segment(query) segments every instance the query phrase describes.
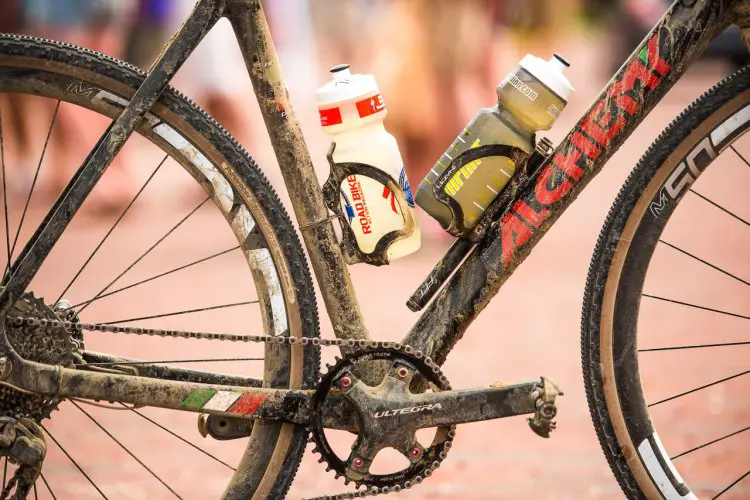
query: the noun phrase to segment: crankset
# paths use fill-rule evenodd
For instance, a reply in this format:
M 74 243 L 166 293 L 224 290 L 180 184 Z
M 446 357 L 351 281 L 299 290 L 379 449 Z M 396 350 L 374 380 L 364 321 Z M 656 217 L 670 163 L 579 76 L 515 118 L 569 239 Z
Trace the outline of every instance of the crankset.
M 555 427 L 553 419 L 557 413 L 555 398 L 563 393 L 547 378 L 513 385 L 495 384 L 487 388 L 452 391 L 446 378 L 435 363 L 410 347 L 396 345 L 366 349 L 340 360 L 323 376 L 313 399 L 311 427 L 314 451 L 320 454 L 319 462 L 326 462 L 326 469 L 365 490 L 356 492 L 356 497 L 399 491 L 420 483 L 434 471 L 446 457 L 454 436 L 456 424 L 526 414 L 534 414 L 528 419 L 531 429 L 545 439 Z M 378 453 L 385 448 L 395 449 L 409 460 L 407 468 L 386 474 L 373 474 L 370 469 Z M 347 458 L 343 458 L 335 452 L 326 435 L 326 428 L 346 429 L 358 435 Z M 378 386 L 369 386 L 356 376 L 358 366 L 375 361 L 388 363 L 386 374 Z M 434 427 L 435 433 L 429 443 L 421 443 L 417 438 L 417 430 Z M 413 387 L 425 387 L 426 392 L 412 392 Z
M 555 427 L 556 397 L 563 394 L 554 383 L 545 378 L 514 384 L 496 383 L 487 387 L 454 391 L 436 363 L 411 347 L 387 342 L 371 342 L 360 350 L 328 366 L 313 396 L 307 415 L 315 452 L 330 471 L 347 484 L 353 482 L 360 490 L 339 495 L 318 497 L 322 499 L 354 498 L 399 491 L 421 483 L 439 466 L 451 447 L 457 424 L 521 415 L 532 415 L 528 420 L 530 428 L 539 436 L 547 438 Z M 252 430 L 252 420 L 221 415 L 200 415 L 199 420 L 200 434 L 220 440 L 234 439 L 248 436 Z M 371 467 L 377 455 L 386 448 L 393 448 L 407 458 L 409 465 L 402 469 L 384 474 L 371 472 Z M 326 435 L 328 429 L 345 430 L 357 436 L 346 458 L 337 454 Z M 386 363 L 385 375 L 377 386 L 370 386 L 357 376 L 362 366 L 369 363 Z M 430 442 L 419 442 L 417 431 L 428 428 L 436 430 Z
M 311 429 L 316 452 L 337 477 L 343 477 L 347 484 L 352 481 L 359 487 L 364 486 L 385 494 L 399 486 L 407 488 L 428 476 L 446 456 L 455 433 L 455 426 L 450 424 L 434 425 L 431 420 L 441 412 L 443 402 L 425 402 L 425 396 L 449 390 L 450 386 L 437 365 L 422 357 L 418 358 L 397 350 L 384 347 L 362 351 L 341 360 L 324 375 L 314 396 Z M 356 413 L 356 438 L 348 458 L 343 459 L 335 453 L 326 436 L 323 417 L 326 400 L 334 387 Z M 387 474 L 374 474 L 369 470 L 378 453 L 385 448 L 393 448 L 409 459 L 409 466 L 402 470 Z M 367 385 L 355 376 L 356 366 L 368 361 L 385 361 L 390 365 L 381 383 L 375 387 Z M 417 441 L 416 430 L 428 427 L 437 427 L 437 432 L 428 447 Z M 423 377 L 432 393 L 413 394 L 409 386 L 417 375 Z

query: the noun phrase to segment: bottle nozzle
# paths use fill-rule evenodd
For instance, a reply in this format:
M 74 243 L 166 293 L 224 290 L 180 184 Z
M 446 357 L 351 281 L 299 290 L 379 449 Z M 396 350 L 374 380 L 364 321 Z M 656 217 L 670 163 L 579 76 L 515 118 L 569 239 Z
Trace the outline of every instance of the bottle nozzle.
M 341 81 L 348 80 L 352 75 L 350 70 L 350 66 L 347 64 L 339 64 L 334 66 L 330 69 L 330 73 L 332 73 L 334 81 Z
M 561 69 L 564 68 L 570 67 L 570 63 L 566 60 L 560 55 L 555 53 L 550 61 L 559 64 Z

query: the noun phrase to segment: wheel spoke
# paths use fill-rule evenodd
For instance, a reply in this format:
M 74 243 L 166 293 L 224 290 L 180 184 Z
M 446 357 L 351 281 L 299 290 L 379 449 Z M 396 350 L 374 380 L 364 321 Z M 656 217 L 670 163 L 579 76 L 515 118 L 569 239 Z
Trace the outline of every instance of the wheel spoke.
M 219 463 L 234 471 L 237 470 L 236 469 L 220 459 L 181 436 L 170 430 L 144 414 L 133 408 L 129 407 L 122 403 L 118 403 L 149 422 L 159 428 L 188 445 Z
M 748 374 L 750 370 L 748 370 L 725 378 L 724 378 L 682 393 L 669 397 L 648 405 L 648 407 L 652 407 L 678 398 L 701 390 Z
M 639 349 L 638 352 L 652 352 L 663 351 L 680 350 L 702 348 L 721 347 L 725 346 L 729 346 L 750 345 L 750 341 L 745 341 L 741 342 L 734 342 L 711 344 L 694 345 L 682 346 L 677 346 L 654 348 Z
M 51 496 L 53 500 L 56 500 L 56 496 L 51 488 L 50 484 L 48 482 L 45 477 L 43 473 L 40 473 L 40 476 Z
M 724 440 L 728 438 L 742 433 L 748 430 L 750 430 L 750 426 L 744 428 L 721 437 L 708 442 L 685 451 L 674 456 L 669 459 L 674 460 L 688 454 L 703 448 Z
M 97 492 L 106 500 L 107 497 L 90 477 L 83 469 L 73 458 L 67 451 L 56 439 L 50 432 L 47 428 L 42 425 L 41 427 L 44 431 L 52 440 L 57 446 L 66 456 L 71 462 L 88 481 Z
M 692 187 L 688 190 L 700 198 L 714 206 L 737 220 L 750 227 L 750 222 L 749 222 L 735 214 L 729 210 L 710 199 L 694 190 Z
M 680 248 L 672 244 L 660 239 L 659 242 L 664 244 L 671 248 L 684 254 L 714 269 L 750 287 L 750 282 L 738 277 L 731 273 L 723 269 L 700 258 L 695 255 Z
M 38 178 L 51 136 L 54 125 L 57 117 L 61 102 L 59 99 L 56 104 L 44 144 L 28 195 L 24 207 L 17 230 L 15 234 L 13 243 L 11 247 L 9 259 L 12 258 L 12 254 L 14 253 L 17 243 L 27 212 Z
M 142 461 L 128 448 L 116 438 L 99 422 L 85 410 L 74 401 L 69 401 L 96 425 L 101 430 L 137 462 L 166 488 L 177 498 L 183 498 L 177 493 L 162 479 L 150 468 Z
M 226 304 L 201 308 L 173 312 L 147 316 L 131 318 L 108 322 L 98 323 L 102 325 L 109 325 L 132 322 L 165 317 L 188 314 L 199 312 L 248 305 L 255 304 L 259 302 L 257 301 L 250 301 Z
M 707 311 L 739 318 L 746 319 L 750 319 L 750 316 L 743 315 L 707 307 L 685 302 L 644 293 L 642 296 L 645 297 L 676 304 Z
M 4 490 L 6 486 L 7 474 L 8 464 L 8 460 L 6 456 L 4 461 L 3 478 L 3 490 Z
M 750 470 L 749 470 L 741 476 L 736 480 L 729 485 L 723 490 L 713 497 L 712 496 L 712 500 L 714 500 L 718 498 L 728 491 L 730 489 L 740 482 L 746 477 L 750 474 Z
M 78 311 L 79 313 L 86 309 L 89 305 L 100 298 L 102 294 L 106 291 L 123 276 L 139 263 L 144 258 L 169 236 L 203 206 L 206 202 L 210 200 L 210 196 L 207 197 L 174 226 L 164 235 L 159 239 L 148 249 L 107 285 L 102 289 L 92 298 L 82 303 L 83 307 Z
M 33 485 L 34 496 L 35 500 L 38 500 L 37 486 L 35 481 Z
M 109 237 L 151 181 L 166 161 L 168 159 L 168 155 L 167 154 L 155 168 L 148 178 L 129 203 L 86 260 L 65 288 L 60 294 L 55 303 L 59 302 L 75 282 Z
M 733 144 L 731 144 L 730 147 L 739 158 L 749 167 L 750 167 L 750 162 L 744 158 L 744 156 L 739 153 L 735 148 Z
M 240 248 L 238 244 L 237 246 L 198 260 L 194 261 L 190 263 L 140 281 L 112 291 L 99 295 L 98 300 L 135 287 L 140 285 L 193 266 L 218 257 Z M 73 306 L 71 306 L 76 308 L 88 302 L 82 302 Z
M 3 130 L 2 115 L 0 112 L 0 163 L 2 167 L 2 176 L 3 198 L 4 208 L 6 245 L 7 257 L 7 261 L 4 273 L 4 277 L 9 272 L 11 260 L 9 221 L 8 208 L 7 185 L 6 172 L 5 155 L 3 137 Z
M 225 358 L 203 359 L 186 359 L 172 360 L 150 361 L 145 360 L 139 361 L 117 362 L 85 363 L 77 365 L 75 367 L 100 366 L 114 366 L 137 365 L 167 364 L 190 363 L 219 362 L 257 361 L 263 361 L 265 358 L 252 357 L 250 358 Z

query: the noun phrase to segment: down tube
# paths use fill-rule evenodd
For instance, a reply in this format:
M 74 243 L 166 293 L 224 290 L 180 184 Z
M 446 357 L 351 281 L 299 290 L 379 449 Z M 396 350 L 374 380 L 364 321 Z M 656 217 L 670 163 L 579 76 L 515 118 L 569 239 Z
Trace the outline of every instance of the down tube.
M 550 161 L 541 168 L 530 185 L 491 228 L 487 235 L 426 310 L 404 340 L 406 344 L 417 347 L 441 364 L 472 321 L 483 309 L 546 232 L 638 125 L 707 46 L 714 37 L 728 26 L 734 1 L 702 0 L 695 2 L 677 0 L 600 94 L 586 113 L 553 153 Z

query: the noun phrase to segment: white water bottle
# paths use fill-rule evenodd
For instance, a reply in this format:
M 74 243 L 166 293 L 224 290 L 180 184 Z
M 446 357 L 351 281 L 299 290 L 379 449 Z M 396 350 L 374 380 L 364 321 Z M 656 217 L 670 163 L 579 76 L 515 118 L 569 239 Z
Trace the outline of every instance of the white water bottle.
M 332 159 L 333 163 L 358 163 L 372 166 L 390 175 L 403 190 L 410 214 L 402 213 L 402 208 L 388 188 L 377 180 L 363 175 L 348 175 L 340 185 L 341 203 L 360 250 L 364 255 L 374 252 L 378 243 L 386 234 L 404 229 L 409 214 L 413 224 L 413 231 L 397 239 L 388 246 L 386 254 L 389 261 L 412 253 L 419 249 L 421 240 L 411 189 L 403 165 L 403 161 L 395 138 L 384 129 L 383 121 L 387 113 L 378 85 L 372 75 L 351 74 L 348 65 L 338 65 L 331 69 L 333 80 L 316 90 L 321 123 L 324 131 L 331 135 L 334 145 Z

